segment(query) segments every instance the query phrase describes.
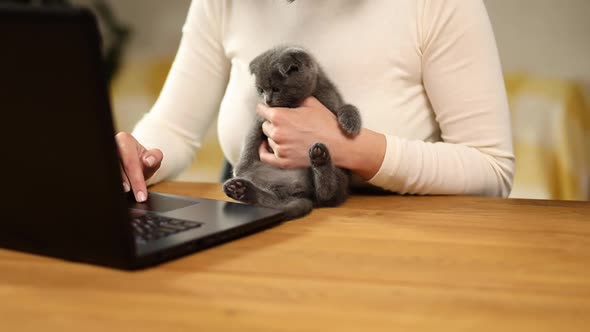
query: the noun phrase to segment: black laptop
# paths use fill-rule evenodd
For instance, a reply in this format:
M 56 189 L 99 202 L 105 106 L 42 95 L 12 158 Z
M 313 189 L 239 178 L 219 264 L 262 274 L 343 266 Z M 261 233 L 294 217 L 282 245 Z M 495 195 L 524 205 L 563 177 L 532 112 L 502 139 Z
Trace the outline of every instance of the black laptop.
M 281 218 L 280 211 L 236 203 L 152 193 L 146 203 L 136 203 L 131 195 L 123 193 L 115 135 L 101 57 L 100 39 L 95 18 L 90 11 L 82 8 L 30 8 L 0 7 L 0 188 L 3 194 L 0 200 L 0 247 L 75 261 L 126 269 L 145 267 L 221 243 L 277 224 Z

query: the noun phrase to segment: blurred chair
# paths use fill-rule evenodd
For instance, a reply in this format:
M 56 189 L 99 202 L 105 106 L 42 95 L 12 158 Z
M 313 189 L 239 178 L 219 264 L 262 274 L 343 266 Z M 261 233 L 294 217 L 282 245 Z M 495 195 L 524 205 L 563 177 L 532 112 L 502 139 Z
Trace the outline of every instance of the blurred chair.
M 572 81 L 542 78 L 524 74 L 506 74 L 505 79 L 511 112 L 516 163 L 516 170 L 513 188 L 510 197 L 569 200 L 590 200 L 590 110 L 586 105 L 583 88 Z

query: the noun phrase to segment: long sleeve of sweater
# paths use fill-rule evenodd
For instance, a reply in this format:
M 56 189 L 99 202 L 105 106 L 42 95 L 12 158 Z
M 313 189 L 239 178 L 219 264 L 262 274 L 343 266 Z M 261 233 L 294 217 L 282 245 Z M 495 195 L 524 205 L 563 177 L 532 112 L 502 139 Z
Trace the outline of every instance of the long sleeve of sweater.
M 452 1 L 424 0 L 421 20 L 418 24 L 420 30 L 423 76 L 423 83 L 435 114 L 435 118 L 441 130 L 442 142 L 427 142 L 407 139 L 394 135 L 387 135 L 387 147 L 385 159 L 381 168 L 371 181 L 372 184 L 403 193 L 430 194 L 466 194 L 507 196 L 511 190 L 514 167 L 508 105 L 496 44 L 488 16 L 482 1 Z

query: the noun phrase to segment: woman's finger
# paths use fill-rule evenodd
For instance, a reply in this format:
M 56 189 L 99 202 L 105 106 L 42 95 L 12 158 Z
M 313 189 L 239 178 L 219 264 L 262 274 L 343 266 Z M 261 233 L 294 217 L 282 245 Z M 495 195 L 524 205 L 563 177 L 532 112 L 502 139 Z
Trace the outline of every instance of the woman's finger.
M 129 133 L 120 133 L 116 135 L 116 139 L 123 168 L 135 197 L 137 202 L 144 202 L 147 198 L 147 189 L 143 172 L 143 166 L 138 154 L 138 143 Z

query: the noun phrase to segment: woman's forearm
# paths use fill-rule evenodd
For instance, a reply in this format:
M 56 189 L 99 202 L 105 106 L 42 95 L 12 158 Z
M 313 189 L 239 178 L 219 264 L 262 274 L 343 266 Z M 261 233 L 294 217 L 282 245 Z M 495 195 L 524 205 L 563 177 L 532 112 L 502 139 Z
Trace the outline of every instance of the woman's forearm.
M 341 154 L 334 156 L 336 165 L 351 170 L 365 180 L 371 179 L 379 170 L 382 164 L 385 155 L 386 147 L 386 140 L 385 135 L 362 127 L 360 134 L 353 139 L 347 139 L 342 143 Z

